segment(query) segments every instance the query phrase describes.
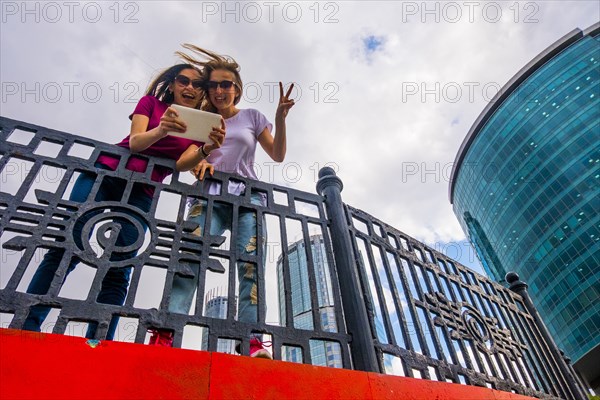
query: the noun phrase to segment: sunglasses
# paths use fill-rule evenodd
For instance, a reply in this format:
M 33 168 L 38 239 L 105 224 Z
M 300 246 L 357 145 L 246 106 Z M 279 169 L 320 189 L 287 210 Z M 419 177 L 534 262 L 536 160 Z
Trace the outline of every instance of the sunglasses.
M 190 83 L 191 82 L 193 88 L 196 89 L 201 89 L 203 85 L 202 84 L 202 80 L 198 79 L 196 80 L 192 80 L 189 78 L 183 75 L 177 75 L 174 79 L 175 82 L 184 87 L 187 87 Z
M 206 88 L 209 90 L 215 90 L 219 87 L 220 87 L 224 90 L 229 90 L 232 86 L 237 85 L 235 82 L 228 80 L 224 80 L 219 82 L 215 81 L 208 81 L 206 84 Z

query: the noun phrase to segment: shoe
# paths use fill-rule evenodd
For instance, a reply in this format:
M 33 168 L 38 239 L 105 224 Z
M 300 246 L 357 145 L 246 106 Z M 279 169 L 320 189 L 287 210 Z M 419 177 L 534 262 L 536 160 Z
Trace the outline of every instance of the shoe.
M 173 332 L 167 330 L 151 329 L 148 331 L 152 333 L 149 343 L 149 345 L 168 347 L 172 347 L 174 334 Z
M 263 346 L 270 347 L 272 342 L 262 342 L 257 338 L 253 337 L 250 341 L 250 357 L 270 359 L 273 359 L 271 355 Z

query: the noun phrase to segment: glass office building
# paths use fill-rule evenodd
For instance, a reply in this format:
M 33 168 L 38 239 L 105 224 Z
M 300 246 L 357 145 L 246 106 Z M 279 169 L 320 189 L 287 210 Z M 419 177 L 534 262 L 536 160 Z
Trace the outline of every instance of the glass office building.
M 503 89 L 481 114 L 466 137 L 456 157 L 449 191 L 450 201 L 464 231 L 470 239 L 487 273 L 496 280 L 503 281 L 507 272 L 516 271 L 529 286 L 529 293 L 557 344 L 575 363 L 576 367 L 594 387 L 599 387 L 600 352 L 600 23 L 584 31 L 577 29 L 560 39 L 522 69 Z
M 205 294 L 205 309 L 204 316 L 213 318 L 226 319 L 227 317 L 228 296 L 220 293 L 226 293 L 226 290 L 214 289 Z M 236 350 L 237 341 L 233 340 L 219 338 L 217 345 L 217 352 L 231 354 L 239 354 Z M 208 349 L 208 335 L 209 333 L 208 329 L 203 329 L 202 334 L 202 349 Z
M 309 276 L 309 267 L 305 242 L 301 240 L 288 247 L 288 260 L 291 288 L 293 322 L 295 328 L 310 330 L 314 329 L 311 299 L 314 294 L 310 291 Z M 316 280 L 316 287 L 319 321 L 322 330 L 328 332 L 337 332 L 337 325 L 335 315 L 331 282 L 331 276 L 322 235 L 311 235 L 310 240 L 310 252 Z M 339 343 L 315 339 L 310 341 L 311 362 L 315 365 L 342 368 L 341 348 Z M 279 285 L 279 303 L 280 321 L 286 321 L 285 300 L 285 293 L 283 281 L 283 258 L 279 257 L 276 267 Z M 302 350 L 297 347 L 285 346 L 282 350 L 282 359 L 286 361 L 303 362 Z

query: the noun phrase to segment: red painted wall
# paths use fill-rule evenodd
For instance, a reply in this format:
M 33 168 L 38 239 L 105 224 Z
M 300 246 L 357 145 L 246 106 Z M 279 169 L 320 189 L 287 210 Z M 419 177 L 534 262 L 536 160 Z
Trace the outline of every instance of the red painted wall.
M 215 353 L 104 341 L 93 347 L 83 338 L 0 329 L 0 399 L 218 399 L 386 399 L 421 400 L 425 399 L 448 400 L 525 400 L 531 398 L 491 389 L 355 371 L 320 367 Z

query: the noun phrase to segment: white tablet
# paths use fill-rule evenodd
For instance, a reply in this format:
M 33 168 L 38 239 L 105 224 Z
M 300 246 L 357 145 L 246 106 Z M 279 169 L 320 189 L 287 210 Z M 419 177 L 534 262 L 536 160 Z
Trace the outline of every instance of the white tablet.
M 208 138 L 213 126 L 220 127 L 221 125 L 221 115 L 204 111 L 174 104 L 170 106 L 179 113 L 179 118 L 183 120 L 187 125 L 187 129 L 184 133 L 172 131 L 167 133 L 170 135 L 189 139 L 207 143 L 212 143 L 212 140 Z

